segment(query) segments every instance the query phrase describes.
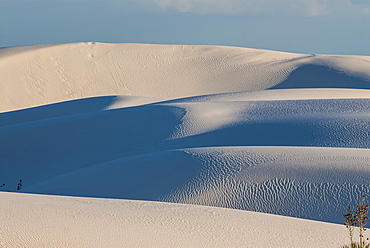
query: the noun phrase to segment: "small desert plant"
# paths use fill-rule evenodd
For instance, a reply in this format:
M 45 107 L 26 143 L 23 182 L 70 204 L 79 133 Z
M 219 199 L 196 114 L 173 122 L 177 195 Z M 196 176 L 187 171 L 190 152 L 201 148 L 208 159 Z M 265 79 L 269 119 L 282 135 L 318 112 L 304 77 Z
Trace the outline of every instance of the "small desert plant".
M 357 225 L 359 229 L 359 234 L 360 244 L 365 244 L 365 241 L 363 241 L 364 236 L 363 236 L 365 229 L 366 231 L 365 226 L 366 226 L 368 217 L 367 218 L 368 212 L 368 210 L 366 210 L 370 207 L 364 203 L 365 199 L 365 198 L 363 195 L 361 202 L 361 204 L 356 204 L 357 207 L 356 208 L 354 211 L 356 220 L 357 221 Z
M 345 223 L 344 224 L 348 230 L 351 244 L 346 246 L 341 247 L 344 248 L 370 248 L 370 243 L 364 241 L 364 233 L 366 230 L 365 225 L 366 227 L 368 216 L 367 218 L 368 212 L 368 210 L 369 206 L 365 204 L 365 196 L 362 196 L 361 203 L 362 204 L 356 204 L 356 208 L 353 212 L 351 209 L 351 205 L 348 206 L 347 210 L 347 214 L 343 215 L 346 219 Z M 357 227 L 359 234 L 359 242 L 355 242 L 353 239 L 355 226 L 356 227 Z
M 355 243 L 354 242 L 353 238 L 355 225 L 356 225 L 356 220 L 355 215 L 352 211 L 351 209 L 351 205 L 348 205 L 347 212 L 347 214 L 343 216 L 346 218 L 346 222 L 345 220 L 344 224 L 348 230 L 351 244 Z
M 22 180 L 20 180 L 17 186 L 17 190 L 20 191 L 22 188 Z
M 356 242 L 352 243 L 350 244 L 352 245 L 348 245 L 341 247 L 344 248 L 370 248 L 370 244 L 365 244 L 361 245 L 360 243 Z

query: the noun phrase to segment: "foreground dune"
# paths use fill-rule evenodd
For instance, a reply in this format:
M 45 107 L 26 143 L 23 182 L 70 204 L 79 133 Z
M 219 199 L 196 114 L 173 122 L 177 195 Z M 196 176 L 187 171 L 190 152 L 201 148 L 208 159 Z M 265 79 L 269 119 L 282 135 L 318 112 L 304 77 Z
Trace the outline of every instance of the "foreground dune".
M 165 248 L 180 247 L 279 247 L 289 248 L 302 247 L 339 247 L 347 242 L 347 235 L 345 226 L 332 224 L 258 213 L 210 207 L 137 201 L 47 196 L 4 193 L 0 193 L 0 217 L 2 221 L 0 247 L 27 247 L 31 248 L 50 247 L 157 247 Z

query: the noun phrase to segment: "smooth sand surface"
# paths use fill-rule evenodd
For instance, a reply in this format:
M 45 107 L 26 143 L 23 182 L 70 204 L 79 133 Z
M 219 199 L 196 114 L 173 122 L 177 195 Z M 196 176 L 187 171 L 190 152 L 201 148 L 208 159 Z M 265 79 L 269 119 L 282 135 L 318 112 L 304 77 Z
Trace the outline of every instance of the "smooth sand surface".
M 8 193 L 0 193 L 0 206 L 2 210 L 0 214 L 2 222 L 0 247 L 8 248 L 15 247 L 27 247 L 31 248 L 50 247 L 147 247 L 171 248 L 176 247 L 268 247 L 301 248 L 322 247 L 339 247 L 347 241 L 346 227 L 340 225 L 245 211 L 200 206 L 138 201 L 49 196 Z

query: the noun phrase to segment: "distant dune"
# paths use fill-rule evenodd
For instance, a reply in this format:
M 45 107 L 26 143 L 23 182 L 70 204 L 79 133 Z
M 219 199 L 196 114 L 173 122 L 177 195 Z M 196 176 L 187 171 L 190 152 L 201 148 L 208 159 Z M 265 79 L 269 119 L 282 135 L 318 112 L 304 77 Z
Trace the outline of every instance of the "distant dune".
M 81 247 L 98 247 L 103 241 L 113 247 L 130 244 L 134 247 L 227 247 L 303 247 L 334 247 L 344 245 L 345 227 L 311 220 L 341 224 L 347 205 L 357 203 L 362 195 L 370 194 L 370 56 L 304 55 L 234 47 L 91 43 L 82 43 L 6 48 L 0 49 L 0 183 L 3 191 L 16 191 L 18 180 L 22 179 L 22 192 L 49 195 L 65 195 L 61 197 L 6 193 L 0 193 L 2 208 L 12 213 L 5 223 L 18 235 L 6 234 L 5 247 L 36 247 L 44 241 L 50 246 Z M 25 228 L 20 228 L 22 219 L 34 212 L 38 217 L 46 209 L 49 214 L 39 223 L 30 217 Z M 81 246 L 72 234 L 77 226 L 67 229 L 69 222 L 79 225 L 89 223 L 80 230 L 84 240 Z M 47 229 L 50 225 L 64 233 L 66 241 L 41 236 L 56 237 L 56 233 Z M 107 239 L 95 235 L 94 225 L 111 234 Z M 65 222 L 50 224 L 49 218 L 62 221 L 66 217 Z M 115 199 L 74 198 L 70 196 L 109 198 Z M 215 212 L 219 219 L 214 220 L 207 212 Z M 147 239 L 139 240 L 141 236 L 134 231 L 145 233 Z M 116 239 L 122 232 L 124 240 Z M 312 220 L 292 219 L 286 216 Z M 88 235 L 94 236 L 90 243 Z
M 347 88 L 370 89 L 370 59 L 366 56 L 340 56 L 296 54 L 244 48 L 209 46 L 152 45 L 138 44 L 107 44 L 90 42 L 83 43 L 6 48 L 0 49 L 0 111 L 7 111 L 25 108 L 57 102 L 90 97 L 112 95 L 125 95 L 178 98 L 199 95 L 243 91 L 265 90 L 271 88 L 310 88 L 314 87 L 325 88 Z

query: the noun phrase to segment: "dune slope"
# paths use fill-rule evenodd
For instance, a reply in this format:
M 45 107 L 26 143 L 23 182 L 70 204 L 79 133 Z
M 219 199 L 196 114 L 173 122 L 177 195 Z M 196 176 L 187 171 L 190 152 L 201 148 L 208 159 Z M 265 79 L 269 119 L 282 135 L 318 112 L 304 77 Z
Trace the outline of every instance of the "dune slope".
M 337 223 L 343 223 L 342 214 L 347 205 L 359 201 L 359 192 L 366 194 L 370 193 L 368 182 L 370 174 L 370 152 L 366 149 L 303 148 L 281 147 L 224 147 L 220 148 L 203 148 L 169 151 L 128 158 L 91 166 L 55 177 L 24 189 L 27 192 L 35 192 L 47 194 L 55 194 L 163 201 L 213 206 L 262 212 Z
M 339 225 L 250 212 L 200 206 L 135 201 L 46 196 L 20 194 L 0 193 L 0 205 L 1 209 L 0 218 L 7 224 L 0 227 L 2 235 L 0 247 L 28 247 L 32 248 L 45 247 L 152 247 L 259 247 L 283 247 L 287 248 L 300 247 L 339 247 L 347 241 L 345 228 Z

